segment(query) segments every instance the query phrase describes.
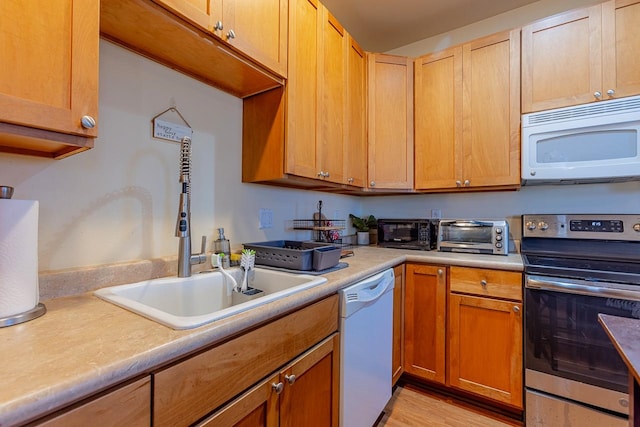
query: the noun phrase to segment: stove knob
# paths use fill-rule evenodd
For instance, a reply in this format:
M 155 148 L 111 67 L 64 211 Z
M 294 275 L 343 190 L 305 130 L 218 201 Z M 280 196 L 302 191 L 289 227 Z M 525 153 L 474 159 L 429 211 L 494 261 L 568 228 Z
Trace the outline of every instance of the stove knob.
M 550 226 L 546 223 L 542 221 L 538 223 L 538 228 L 543 231 L 548 229 L 549 227 Z
M 634 223 L 633 229 L 634 231 L 639 232 L 640 232 L 640 223 L 636 223 L 635 225 Z
M 525 225 L 527 229 L 532 231 L 536 229 L 536 225 L 535 222 L 531 221 L 528 221 Z

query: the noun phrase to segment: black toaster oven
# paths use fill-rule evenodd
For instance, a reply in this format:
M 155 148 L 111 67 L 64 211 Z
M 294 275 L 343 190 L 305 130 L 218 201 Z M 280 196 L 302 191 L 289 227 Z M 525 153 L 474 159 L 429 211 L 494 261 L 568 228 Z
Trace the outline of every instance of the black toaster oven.
M 377 224 L 378 228 L 378 246 L 382 247 L 403 249 L 420 250 L 434 250 L 437 246 L 438 224 L 439 220 L 435 219 L 379 219 Z

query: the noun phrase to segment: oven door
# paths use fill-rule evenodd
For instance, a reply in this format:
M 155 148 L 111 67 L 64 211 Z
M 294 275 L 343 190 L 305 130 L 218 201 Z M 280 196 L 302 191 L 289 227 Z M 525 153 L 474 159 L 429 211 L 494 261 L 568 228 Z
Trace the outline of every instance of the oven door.
M 622 289 L 612 287 L 608 284 L 596 283 L 573 279 L 562 279 L 539 276 L 525 275 L 525 384 L 527 388 L 548 393 L 616 413 L 628 415 L 628 370 L 598 321 L 598 314 L 602 313 L 625 317 L 640 317 L 640 292 L 633 291 L 630 286 L 619 285 Z

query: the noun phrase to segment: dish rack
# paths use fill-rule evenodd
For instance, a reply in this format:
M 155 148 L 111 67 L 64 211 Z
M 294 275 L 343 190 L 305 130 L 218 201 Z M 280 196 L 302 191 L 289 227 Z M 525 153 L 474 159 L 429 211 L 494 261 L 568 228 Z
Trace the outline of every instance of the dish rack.
M 346 220 L 326 219 L 293 219 L 293 229 L 298 230 L 311 230 L 313 235 L 312 240 L 319 242 L 331 243 L 337 245 L 342 245 L 342 235 L 343 231 L 346 227 Z

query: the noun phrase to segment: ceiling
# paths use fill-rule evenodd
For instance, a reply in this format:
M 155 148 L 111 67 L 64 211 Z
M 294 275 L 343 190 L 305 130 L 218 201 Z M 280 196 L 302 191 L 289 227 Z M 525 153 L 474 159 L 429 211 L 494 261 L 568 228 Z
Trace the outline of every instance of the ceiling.
M 538 0 L 323 0 L 321 1 L 365 50 L 375 52 L 384 52 L 399 47 L 485 19 L 495 15 L 533 3 Z

